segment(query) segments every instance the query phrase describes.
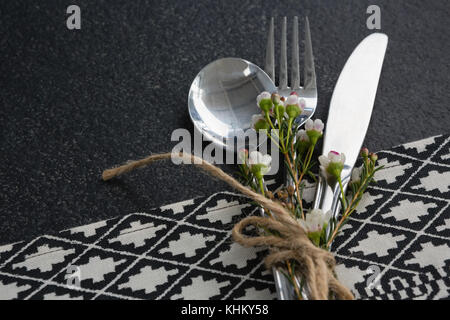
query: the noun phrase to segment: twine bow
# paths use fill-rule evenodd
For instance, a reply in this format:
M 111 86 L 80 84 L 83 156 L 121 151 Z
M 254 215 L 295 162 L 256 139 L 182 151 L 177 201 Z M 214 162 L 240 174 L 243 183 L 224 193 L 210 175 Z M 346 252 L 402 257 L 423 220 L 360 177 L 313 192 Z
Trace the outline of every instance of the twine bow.
M 306 232 L 284 207 L 244 186 L 231 176 L 225 173 L 221 169 L 202 159 L 193 155 L 184 153 L 165 153 L 150 156 L 137 161 L 133 161 L 121 166 L 103 171 L 102 177 L 105 181 L 122 174 L 156 161 L 170 158 L 183 160 L 183 163 L 191 163 L 198 166 L 214 177 L 218 178 L 253 200 L 276 216 L 276 220 L 267 218 L 252 216 L 244 218 L 233 227 L 232 233 L 234 240 L 245 247 L 260 246 L 268 246 L 272 249 L 270 254 L 265 259 L 266 267 L 271 267 L 289 260 L 295 260 L 300 266 L 296 272 L 305 278 L 311 299 L 327 300 L 332 292 L 337 299 L 353 299 L 352 293 L 339 282 L 333 274 L 335 259 L 331 253 L 315 246 L 309 239 Z M 278 232 L 280 236 L 264 235 L 253 237 L 246 237 L 242 232 L 246 227 L 250 226 L 263 227 Z
M 335 262 L 333 255 L 329 252 L 323 249 L 314 246 L 307 236 L 303 228 L 292 218 L 288 218 L 281 221 L 261 217 L 251 216 L 243 219 L 234 226 L 232 235 L 234 240 L 245 247 L 262 246 L 267 246 L 272 249 L 270 253 L 265 259 L 265 264 L 268 269 L 290 260 L 296 261 L 300 268 L 296 268 L 296 274 L 306 279 L 309 297 L 314 300 L 327 300 L 332 292 L 336 299 L 341 299 L 346 300 L 353 299 L 351 292 L 338 281 L 333 273 Z M 280 236 L 266 235 L 262 235 L 254 237 L 246 237 L 242 232 L 246 227 L 251 225 L 257 227 L 262 227 L 277 232 Z

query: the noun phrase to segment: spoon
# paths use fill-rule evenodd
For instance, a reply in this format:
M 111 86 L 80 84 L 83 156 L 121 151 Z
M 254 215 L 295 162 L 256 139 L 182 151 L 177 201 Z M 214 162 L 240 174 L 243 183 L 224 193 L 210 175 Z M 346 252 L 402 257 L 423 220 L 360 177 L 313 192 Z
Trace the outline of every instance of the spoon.
M 198 74 L 191 85 L 188 100 L 189 113 L 195 128 L 202 134 L 204 138 L 224 148 L 228 151 L 235 152 L 236 138 L 251 127 L 251 116 L 262 113 L 256 103 L 256 98 L 262 91 L 276 92 L 277 88 L 267 74 L 255 64 L 240 58 L 224 58 L 213 61 L 203 68 Z

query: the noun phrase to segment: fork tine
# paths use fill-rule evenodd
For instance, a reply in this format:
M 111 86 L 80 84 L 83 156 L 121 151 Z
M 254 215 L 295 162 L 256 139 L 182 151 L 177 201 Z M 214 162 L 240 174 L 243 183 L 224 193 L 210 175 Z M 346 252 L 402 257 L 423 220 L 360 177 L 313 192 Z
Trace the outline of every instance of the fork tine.
M 291 60 L 292 58 L 291 80 L 291 88 L 295 90 L 296 89 L 300 87 L 300 79 L 299 60 L 299 56 L 298 23 L 298 18 L 299 17 L 295 16 L 293 22 L 292 45 L 292 55 Z
M 282 28 L 281 49 L 280 67 L 279 84 L 279 89 L 282 90 L 287 88 L 287 80 L 288 82 L 287 75 L 287 39 L 286 41 L 287 33 L 287 17 L 284 17 L 283 20 Z
M 272 17 L 270 21 L 270 25 L 269 30 L 266 51 L 265 72 L 267 73 L 273 82 L 275 82 L 275 63 L 274 58 L 275 60 L 274 53 L 274 18 Z
M 305 46 L 304 69 L 304 89 L 316 88 L 316 79 L 314 63 L 314 59 L 312 50 L 312 46 L 310 30 L 308 17 L 306 17 L 305 26 Z

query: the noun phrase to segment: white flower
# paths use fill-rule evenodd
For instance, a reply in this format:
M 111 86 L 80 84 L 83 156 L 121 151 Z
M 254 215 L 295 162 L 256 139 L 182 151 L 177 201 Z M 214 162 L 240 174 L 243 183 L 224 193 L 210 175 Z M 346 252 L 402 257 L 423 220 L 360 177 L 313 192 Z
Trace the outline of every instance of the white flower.
M 249 159 L 248 163 L 250 168 L 257 178 L 262 178 L 262 176 L 266 174 L 270 171 L 271 167 L 271 163 L 272 159 L 270 155 L 264 155 L 261 153 L 257 151 L 252 151 L 249 155 Z
M 270 155 L 267 155 L 269 154 L 264 155 L 258 151 L 252 151 L 249 156 L 249 163 L 251 166 L 254 165 L 263 165 L 268 168 L 270 169 L 272 159 Z
M 287 107 L 288 104 L 289 105 L 299 105 L 299 100 L 297 95 L 293 94 L 291 95 L 287 98 L 285 103 Z
M 306 215 L 305 220 L 302 219 L 298 220 L 300 224 L 308 233 L 313 232 L 320 232 L 326 224 L 327 224 L 331 217 L 331 211 L 329 211 L 325 213 L 321 210 L 319 209 L 313 209 L 307 214 Z
M 268 92 L 265 91 L 263 92 L 257 96 L 257 103 L 259 107 L 259 105 L 261 100 L 266 99 L 271 99 L 271 94 Z
M 271 109 L 273 107 L 273 103 L 271 98 L 271 94 L 268 92 L 265 91 L 261 93 L 261 94 L 257 96 L 257 104 L 260 109 L 265 113 L 268 113 Z
M 295 94 L 291 94 L 286 100 L 286 112 L 289 118 L 295 118 L 303 112 L 304 106 L 304 102 L 302 107 L 301 104 L 300 106 L 299 97 Z
M 306 131 L 315 131 L 321 133 L 323 132 L 324 127 L 324 123 L 319 119 L 314 120 L 308 119 L 305 124 L 305 127 Z
M 328 155 L 328 157 L 331 163 L 340 163 L 344 164 L 345 162 L 345 155 L 346 154 L 342 153 L 341 154 L 335 151 L 330 151 Z
M 322 137 L 323 133 L 324 126 L 323 122 L 319 119 L 314 120 L 308 119 L 305 124 L 306 133 L 311 141 L 312 145 L 314 145 L 317 143 L 318 139 Z
M 327 156 L 322 155 L 319 157 L 319 161 L 322 166 L 326 168 L 328 167 L 330 163 L 342 163 L 342 165 L 345 161 L 345 156 L 343 153 L 339 154 L 338 152 L 334 151 L 330 151 Z
M 345 162 L 345 156 L 342 152 L 340 155 L 337 151 L 330 151 L 327 156 L 322 155 L 319 157 L 320 167 L 322 173 L 325 177 L 339 179 Z
M 360 182 L 362 170 L 364 168 L 360 167 L 355 167 L 352 171 L 351 179 L 351 183 L 356 183 Z
M 309 142 L 310 140 L 305 130 L 303 129 L 302 129 L 297 132 L 296 136 L 299 141 Z

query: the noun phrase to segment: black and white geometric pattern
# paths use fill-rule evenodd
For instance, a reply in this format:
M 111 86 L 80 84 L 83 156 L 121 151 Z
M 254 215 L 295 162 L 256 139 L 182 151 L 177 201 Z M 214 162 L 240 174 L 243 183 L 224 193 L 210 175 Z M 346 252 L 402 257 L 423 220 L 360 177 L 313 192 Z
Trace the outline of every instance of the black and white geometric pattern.
M 228 192 L 220 192 L 205 198 L 192 199 L 169 205 L 144 213 L 135 213 L 63 231 L 56 235 L 45 235 L 28 242 L 19 242 L 0 247 L 0 299 L 261 299 L 272 299 L 276 298 L 272 275 L 264 269 L 262 262 L 267 250 L 256 248 L 244 248 L 232 241 L 230 234 L 233 224 L 243 217 L 253 214 L 256 210 L 243 196 Z M 450 136 L 436 136 L 378 153 L 379 163 L 387 166 L 376 175 L 377 184 L 371 187 L 336 241 L 333 248 L 338 264 L 336 271 L 341 281 L 352 290 L 358 299 L 449 299 L 450 293 Z M 306 203 L 312 201 L 315 186 L 311 185 L 304 191 Z

